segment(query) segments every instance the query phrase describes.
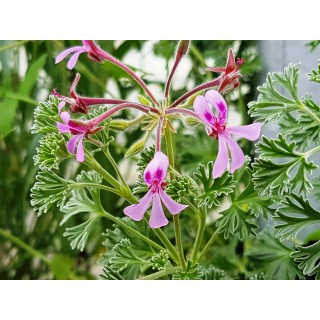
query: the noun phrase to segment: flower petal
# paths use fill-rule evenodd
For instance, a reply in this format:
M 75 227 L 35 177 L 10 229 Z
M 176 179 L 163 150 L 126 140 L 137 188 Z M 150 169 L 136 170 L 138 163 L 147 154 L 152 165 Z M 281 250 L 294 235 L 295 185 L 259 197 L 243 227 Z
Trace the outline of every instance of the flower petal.
M 217 157 L 214 165 L 213 172 L 213 178 L 215 179 L 219 177 L 223 174 L 227 167 L 228 161 L 228 154 L 227 143 L 225 138 L 224 135 L 220 134 L 219 134 L 218 138 L 219 146 Z
M 62 108 L 65 106 L 66 102 L 65 101 L 61 101 L 58 105 L 58 111 L 61 112 Z
M 144 180 L 149 186 L 152 185 L 152 184 L 155 179 L 160 183 L 164 181 L 167 171 L 169 163 L 169 161 L 166 155 L 160 151 L 159 151 L 155 153 L 154 157 L 151 161 L 147 166 L 144 172 Z
M 72 47 L 67 49 L 63 51 L 57 56 L 55 60 L 55 64 L 59 63 L 60 62 L 70 54 L 74 52 L 76 52 L 84 48 L 81 46 L 74 46 L 76 47 Z
M 193 108 L 203 122 L 209 126 L 212 127 L 214 126 L 216 122 L 216 118 L 213 113 L 205 98 L 201 95 L 202 96 L 197 96 L 194 102 Z
M 77 148 L 76 157 L 77 161 L 82 162 L 84 161 L 84 153 L 83 142 L 84 134 L 80 135 L 80 137 L 79 142 Z
M 218 116 L 221 125 L 225 125 L 225 124 L 227 120 L 227 114 L 228 114 L 226 101 L 224 99 L 222 95 L 217 91 L 213 90 L 210 90 L 206 92 L 205 97 L 206 101 L 212 105 L 218 112 Z
M 74 154 L 75 152 L 76 145 L 80 139 L 81 137 L 81 135 L 74 135 L 69 141 L 67 145 L 67 148 L 70 153 Z
M 60 117 L 65 124 L 68 124 L 70 120 L 70 114 L 67 112 L 61 112 L 60 115 Z
M 224 135 L 224 136 L 228 145 L 229 151 L 230 149 L 231 159 L 231 163 L 230 172 L 233 173 L 234 173 L 235 170 L 239 169 L 243 165 L 245 161 L 245 157 L 243 152 L 237 143 L 227 134 Z
M 168 220 L 165 215 L 163 210 L 159 194 L 156 191 L 153 196 L 153 200 L 152 211 L 151 216 L 149 222 L 150 227 L 154 229 L 157 228 L 167 225 L 169 221 Z
M 68 69 L 71 70 L 74 68 L 78 60 L 80 54 L 86 52 L 86 51 L 83 47 L 82 50 L 80 50 L 72 55 L 72 56 L 69 60 L 67 66 Z
M 252 124 L 243 126 L 239 126 L 229 127 L 226 129 L 228 133 L 237 135 L 243 138 L 253 141 L 259 138 L 261 130 L 261 123 L 254 123 Z
M 140 221 L 143 217 L 149 206 L 153 197 L 153 195 L 152 190 L 149 190 L 147 194 L 142 198 L 141 198 L 139 203 L 138 204 L 134 204 L 127 207 L 123 209 L 124 214 L 128 216 L 132 219 L 136 221 Z
M 60 133 L 70 133 L 70 129 L 68 125 L 63 124 L 59 122 L 56 122 L 58 129 Z
M 163 191 L 160 187 L 159 192 L 159 194 L 163 203 L 172 215 L 177 214 L 188 207 L 188 205 L 184 205 L 177 202 L 167 195 L 165 191 Z

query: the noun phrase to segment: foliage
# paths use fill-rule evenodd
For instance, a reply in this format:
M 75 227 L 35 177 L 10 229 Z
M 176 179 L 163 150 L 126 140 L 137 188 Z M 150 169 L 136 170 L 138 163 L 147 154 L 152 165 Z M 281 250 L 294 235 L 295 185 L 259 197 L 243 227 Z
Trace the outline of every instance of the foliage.
M 175 280 L 201 280 L 203 275 L 204 274 L 200 271 L 199 266 L 198 264 L 192 264 L 194 263 L 190 260 L 187 261 L 186 270 L 184 271 L 177 271 L 176 274 L 173 275 L 172 279 Z

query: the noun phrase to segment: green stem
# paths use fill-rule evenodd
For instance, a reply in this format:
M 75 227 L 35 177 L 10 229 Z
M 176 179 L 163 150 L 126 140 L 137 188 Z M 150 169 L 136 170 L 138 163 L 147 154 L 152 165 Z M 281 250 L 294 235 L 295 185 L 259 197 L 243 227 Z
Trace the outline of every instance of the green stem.
M 179 215 L 177 214 L 173 216 L 174 226 L 176 242 L 177 249 L 179 256 L 180 263 L 184 271 L 185 269 L 186 271 L 186 264 L 184 256 L 182 241 L 181 232 L 180 228 Z M 166 126 L 165 131 L 165 137 L 167 149 L 167 152 L 170 166 L 174 169 L 174 159 L 173 146 L 171 132 L 169 126 Z M 174 172 L 170 172 L 170 178 L 174 180 Z
M 72 187 L 75 188 L 91 187 L 105 190 L 119 195 L 119 192 L 115 189 L 114 188 L 99 184 L 93 183 L 76 183 L 72 184 Z
M 316 147 L 312 149 L 307 152 L 306 152 L 304 156 L 307 158 L 311 156 L 313 154 L 319 151 L 320 151 L 320 146 Z
M 118 176 L 125 187 L 126 186 L 128 189 L 126 182 L 123 177 L 119 169 L 117 164 L 110 153 L 111 152 L 107 149 L 103 149 L 103 151 L 109 161 L 116 172 Z
M 320 118 L 315 115 L 312 111 L 301 102 L 298 105 L 298 106 L 300 109 L 302 111 L 306 113 L 314 120 L 320 124 Z
M 101 215 L 116 223 L 117 224 L 122 227 L 129 232 L 133 234 L 137 237 L 144 241 L 153 247 L 158 250 L 165 250 L 165 248 L 164 248 L 158 244 L 147 237 L 141 234 L 140 232 L 133 228 L 129 226 L 119 218 L 115 217 L 109 213 L 104 210 L 101 213 Z
M 162 270 L 158 272 L 152 274 L 138 279 L 139 280 L 154 280 L 165 276 L 168 275 L 172 274 L 178 271 L 181 271 L 182 268 L 179 266 L 180 267 L 175 267 L 169 268 L 165 270 Z
M 194 261 L 196 260 L 200 247 L 205 229 L 206 223 L 206 212 L 204 211 L 199 211 L 200 215 L 198 216 L 199 218 L 199 224 L 195 241 L 193 249 L 191 256 L 191 260 Z
M 21 248 L 28 252 L 31 256 L 37 257 L 47 264 L 50 265 L 50 260 L 47 258 L 40 252 L 24 242 L 20 239 L 8 232 L 2 229 L 0 229 L 0 235 L 2 236 L 16 245 Z
M 203 249 L 200 253 L 198 257 L 195 262 L 199 262 L 203 257 L 211 246 L 214 241 L 216 238 L 218 234 L 217 230 L 216 230 L 211 237 Z

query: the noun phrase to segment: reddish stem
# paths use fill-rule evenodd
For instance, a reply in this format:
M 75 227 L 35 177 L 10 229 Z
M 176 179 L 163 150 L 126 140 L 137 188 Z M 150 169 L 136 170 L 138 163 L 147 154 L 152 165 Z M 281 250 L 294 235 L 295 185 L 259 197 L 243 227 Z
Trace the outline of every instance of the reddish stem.
M 167 98 L 169 94 L 170 87 L 172 79 L 177 67 L 178 66 L 181 59 L 177 60 L 175 62 L 170 74 L 167 81 L 165 89 L 165 98 Z
M 101 48 L 97 47 L 95 51 L 100 57 L 118 66 L 123 70 L 128 73 L 131 77 L 135 79 L 138 83 L 145 91 L 151 99 L 158 106 L 158 102 L 148 88 L 144 81 L 139 77 L 128 67 L 120 61 L 103 50 Z
M 216 86 L 220 85 L 222 79 L 223 78 L 219 77 L 218 78 L 208 82 L 204 84 L 202 84 L 188 92 L 179 98 L 173 103 L 171 105 L 169 108 L 174 108 L 176 107 L 185 100 L 194 94 L 200 91 Z
M 115 113 L 119 111 L 124 109 L 131 108 L 136 109 L 145 113 L 149 113 L 149 111 L 156 113 L 159 113 L 158 110 L 152 107 L 146 107 L 138 104 L 132 103 L 125 103 L 118 105 L 107 111 L 101 115 L 87 122 L 87 125 L 97 126 L 101 122 L 109 117 Z
M 163 122 L 163 117 L 159 117 L 158 127 L 157 127 L 156 144 L 156 152 L 161 151 L 161 137 Z

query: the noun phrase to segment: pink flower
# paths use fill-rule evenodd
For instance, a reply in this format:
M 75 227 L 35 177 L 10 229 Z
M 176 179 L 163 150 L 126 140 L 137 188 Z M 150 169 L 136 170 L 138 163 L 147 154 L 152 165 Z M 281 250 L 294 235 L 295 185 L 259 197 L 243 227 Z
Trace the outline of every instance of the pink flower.
M 238 87 L 240 83 L 239 78 L 241 76 L 240 71 L 240 66 L 246 61 L 243 59 L 237 58 L 237 62 L 236 63 L 235 58 L 231 49 L 229 49 L 228 54 L 227 63 L 225 67 L 225 68 L 214 67 L 204 69 L 207 71 L 211 71 L 221 73 L 221 76 L 222 80 L 218 89 L 219 92 L 221 92 L 229 90 Z
M 82 42 L 83 46 L 78 46 L 72 47 L 61 52 L 56 58 L 55 62 L 56 64 L 60 62 L 64 59 L 70 54 L 72 54 L 72 55 L 68 62 L 67 66 L 69 70 L 72 70 L 75 66 L 78 60 L 79 56 L 83 53 L 87 53 L 89 58 L 95 61 L 100 62 L 103 60 L 99 57 L 98 48 L 94 42 L 90 40 L 83 40 Z
M 155 153 L 153 160 L 149 163 L 144 172 L 144 180 L 150 189 L 144 197 L 142 198 L 138 204 L 134 204 L 129 206 L 124 209 L 124 213 L 132 219 L 136 221 L 140 221 L 149 207 L 152 200 L 152 210 L 149 224 L 151 228 L 158 228 L 167 225 L 169 221 L 166 217 L 163 210 L 162 202 L 172 215 L 177 214 L 189 206 L 178 203 L 169 197 L 164 190 L 165 184 L 166 186 L 165 179 L 169 163 L 167 156 L 160 151 Z
M 220 177 L 227 168 L 228 160 L 228 148 L 230 152 L 231 161 L 230 172 L 233 173 L 243 165 L 245 160 L 244 154 L 238 144 L 233 139 L 230 135 L 237 135 L 252 141 L 256 140 L 260 136 L 261 124 L 257 123 L 243 126 L 226 127 L 227 117 L 228 116 L 227 105 L 221 94 L 214 90 L 211 90 L 206 92 L 205 96 L 199 96 L 195 99 L 194 106 L 194 110 L 200 118 L 206 125 L 208 135 L 214 137 L 219 143 L 219 149 L 213 171 L 213 178 Z M 217 113 L 216 117 L 212 110 L 212 106 Z
M 70 133 L 74 136 L 68 141 L 67 148 L 70 153 L 74 154 L 76 149 L 76 157 L 77 161 L 82 162 L 84 161 L 84 157 L 83 138 L 86 137 L 87 139 L 89 134 L 93 134 L 101 130 L 101 127 L 94 127 L 91 125 L 84 122 L 79 121 L 70 119 L 70 114 L 67 112 L 61 112 L 62 108 L 67 104 L 63 101 L 58 104 L 58 110 L 61 118 L 64 123 L 57 122 L 58 130 L 62 133 Z

